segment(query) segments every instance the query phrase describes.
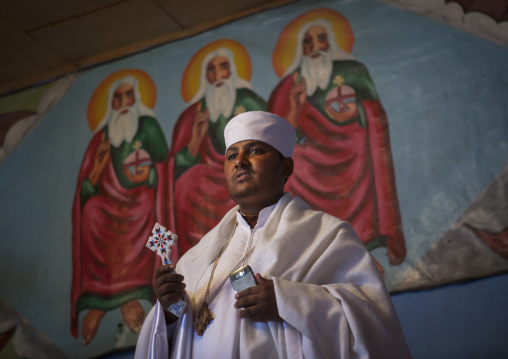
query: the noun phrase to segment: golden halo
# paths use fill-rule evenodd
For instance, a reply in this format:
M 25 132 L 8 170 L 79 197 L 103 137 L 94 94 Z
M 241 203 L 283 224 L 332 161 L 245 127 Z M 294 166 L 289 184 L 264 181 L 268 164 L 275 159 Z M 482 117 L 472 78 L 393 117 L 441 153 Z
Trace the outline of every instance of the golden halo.
M 88 106 L 87 117 L 89 126 L 92 132 L 94 132 L 97 126 L 102 120 L 106 114 L 108 95 L 111 86 L 117 81 L 128 76 L 134 76 L 138 81 L 138 86 L 141 98 L 141 102 L 146 106 L 153 109 L 156 102 L 156 90 L 155 85 L 151 77 L 144 71 L 137 69 L 124 69 L 113 73 L 108 76 L 98 85 L 91 98 Z
M 233 54 L 234 61 L 236 66 L 238 77 L 250 82 L 252 71 L 251 61 L 248 53 L 244 46 L 234 40 L 226 39 L 219 39 L 201 48 L 190 60 L 184 71 L 181 84 L 181 95 L 185 102 L 189 102 L 196 94 L 200 87 L 201 69 L 202 63 L 204 59 L 209 53 L 217 50 L 222 47 L 229 49 Z
M 321 8 L 309 11 L 301 15 L 288 24 L 281 33 L 278 40 L 273 53 L 272 58 L 273 67 L 277 75 L 281 77 L 292 63 L 294 59 L 298 32 L 306 23 L 320 19 L 326 20 L 330 23 L 336 39 L 337 46 L 346 52 L 351 53 L 354 41 L 353 31 L 348 21 L 343 15 L 336 11 L 328 8 Z

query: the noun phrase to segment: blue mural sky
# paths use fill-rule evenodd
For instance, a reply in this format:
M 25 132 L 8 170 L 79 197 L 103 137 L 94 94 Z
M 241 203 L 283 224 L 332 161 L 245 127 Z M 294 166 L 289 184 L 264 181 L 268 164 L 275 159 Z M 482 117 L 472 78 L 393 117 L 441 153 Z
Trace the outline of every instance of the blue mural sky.
M 124 68 L 141 68 L 153 78 L 157 89 L 157 101 L 154 111 L 170 145 L 173 126 L 186 105 L 180 93 L 181 78 L 187 63 L 200 48 L 217 39 L 227 38 L 240 42 L 250 54 L 253 66 L 251 83 L 254 91 L 266 100 L 279 81 L 272 67 L 272 52 L 281 31 L 297 16 L 311 9 L 325 7 L 337 10 L 349 20 L 355 36 L 353 55 L 368 68 L 388 117 L 397 188 L 408 253 L 402 266 L 390 267 L 384 251 L 375 251 L 374 255 L 385 268 L 388 287 L 394 287 L 431 247 L 508 162 L 508 70 L 508 50 L 450 27 L 373 0 L 355 1 L 306 1 L 264 12 L 199 35 L 84 71 L 63 98 L 0 166 L 1 207 L 0 226 L 1 239 L 0 261 L 2 298 L 66 352 L 84 357 L 97 354 L 99 348 L 108 346 L 120 317 L 118 313 L 105 317 L 93 346 L 84 349 L 70 334 L 71 236 L 71 210 L 81 161 L 92 135 L 87 122 L 88 103 L 98 84 L 111 73 Z

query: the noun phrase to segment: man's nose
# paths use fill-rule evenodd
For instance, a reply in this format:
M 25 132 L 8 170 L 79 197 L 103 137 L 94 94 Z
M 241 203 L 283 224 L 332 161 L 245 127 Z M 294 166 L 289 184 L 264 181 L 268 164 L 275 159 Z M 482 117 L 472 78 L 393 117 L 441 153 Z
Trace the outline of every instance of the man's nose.
M 247 153 L 241 152 L 240 152 L 237 157 L 236 159 L 235 166 L 239 168 L 247 167 L 249 164 Z

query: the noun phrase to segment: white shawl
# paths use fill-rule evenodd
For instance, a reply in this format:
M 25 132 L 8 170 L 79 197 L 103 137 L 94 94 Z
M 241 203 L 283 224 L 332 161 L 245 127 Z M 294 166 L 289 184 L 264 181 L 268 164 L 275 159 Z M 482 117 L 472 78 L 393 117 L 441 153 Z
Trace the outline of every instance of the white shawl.
M 312 211 L 304 201 L 285 193 L 262 229 L 255 233 L 259 236 L 250 263 L 261 275 L 274 281 L 279 315 L 284 319 L 283 323 L 272 322 L 260 323 L 273 337 L 279 358 L 411 358 L 399 321 L 387 290 L 372 258 L 355 233 L 350 224 L 322 212 Z M 237 206 L 227 213 L 220 223 L 182 257 L 177 266 L 176 271 L 184 275 L 187 289 L 196 287 L 197 282 L 230 238 L 235 224 Z M 188 305 L 185 315 L 180 318 L 171 349 L 171 358 L 190 358 L 192 345 L 192 307 Z M 158 302 L 146 319 L 139 339 L 135 358 L 150 358 L 169 357 L 164 352 L 151 357 L 149 347 L 157 331 L 153 329 L 164 318 Z M 246 342 L 255 334 L 247 320 L 242 320 L 240 340 Z M 242 352 L 241 357 L 250 358 L 251 354 Z M 165 325 L 158 325 L 165 332 Z M 194 294 L 189 292 L 190 300 Z

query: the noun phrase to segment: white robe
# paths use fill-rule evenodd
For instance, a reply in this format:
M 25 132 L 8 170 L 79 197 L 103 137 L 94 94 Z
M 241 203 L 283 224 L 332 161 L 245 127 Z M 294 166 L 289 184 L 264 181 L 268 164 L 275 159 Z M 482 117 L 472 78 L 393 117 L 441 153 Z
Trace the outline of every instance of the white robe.
M 321 212 L 313 211 L 301 200 L 286 193 L 281 199 L 262 228 L 254 232 L 253 242 L 256 248 L 249 260 L 250 266 L 264 277 L 273 280 L 279 314 L 283 322 L 254 323 L 246 319 L 241 319 L 237 338 L 241 358 L 258 358 L 257 337 L 272 336 L 277 358 L 411 358 L 399 321 L 390 298 L 376 265 L 349 223 Z M 222 248 L 226 247 L 235 227 L 237 206 L 225 215 L 222 221 L 179 260 L 176 270 L 184 276 L 189 304 L 194 296 L 193 291 Z M 158 302 L 147 316 L 139 337 L 135 358 L 157 358 L 167 355 L 167 345 L 162 338 L 166 335 L 163 311 Z M 188 305 L 185 314 L 179 319 L 170 350 L 170 358 L 192 358 L 192 308 Z M 199 306 L 204 298 L 194 298 Z M 233 340 L 227 336 L 222 336 L 223 341 Z M 231 314 L 237 316 L 236 310 L 232 307 Z M 222 345 L 218 340 L 217 347 Z

